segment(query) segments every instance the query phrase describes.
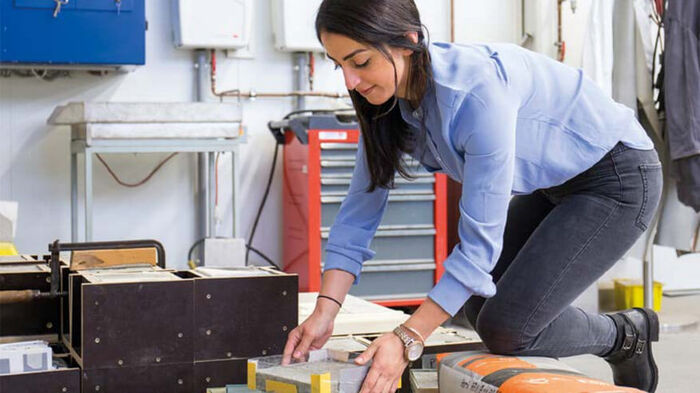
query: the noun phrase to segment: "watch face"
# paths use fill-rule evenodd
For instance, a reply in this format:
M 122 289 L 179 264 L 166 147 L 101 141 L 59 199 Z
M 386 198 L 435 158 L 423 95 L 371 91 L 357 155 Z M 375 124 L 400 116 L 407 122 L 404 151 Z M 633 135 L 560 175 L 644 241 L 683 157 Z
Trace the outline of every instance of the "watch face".
M 424 349 L 422 344 L 419 342 L 415 342 L 407 348 L 407 356 L 409 361 L 414 361 L 420 358 Z

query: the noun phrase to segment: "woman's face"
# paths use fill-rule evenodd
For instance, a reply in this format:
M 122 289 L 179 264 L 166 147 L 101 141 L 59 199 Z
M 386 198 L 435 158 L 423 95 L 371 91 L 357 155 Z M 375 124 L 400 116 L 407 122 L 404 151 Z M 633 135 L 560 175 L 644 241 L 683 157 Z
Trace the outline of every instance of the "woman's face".
M 406 83 L 409 60 L 412 50 L 397 48 L 388 48 L 396 67 L 396 74 L 398 82 L 398 92 L 395 84 L 394 67 L 388 59 L 379 50 L 356 41 L 343 35 L 332 33 L 323 32 L 320 38 L 329 58 L 335 62 L 336 66 L 342 69 L 347 89 L 356 91 L 374 105 L 379 105 L 385 103 L 395 94 L 400 98 L 405 98 Z

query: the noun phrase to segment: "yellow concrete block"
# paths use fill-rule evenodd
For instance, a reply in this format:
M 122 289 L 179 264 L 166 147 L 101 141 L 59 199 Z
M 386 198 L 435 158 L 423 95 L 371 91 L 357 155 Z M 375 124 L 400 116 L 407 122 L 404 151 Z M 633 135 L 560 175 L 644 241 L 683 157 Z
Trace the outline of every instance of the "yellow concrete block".
M 272 380 L 266 380 L 265 387 L 265 392 L 284 393 L 297 393 L 297 389 L 295 385 L 288 383 L 281 382 Z
M 247 366 L 247 384 L 248 388 L 252 390 L 256 390 L 256 376 L 257 362 L 255 361 L 248 361 Z
M 311 393 L 330 393 L 330 382 L 331 380 L 330 373 L 325 373 L 323 374 L 315 374 L 311 376 Z

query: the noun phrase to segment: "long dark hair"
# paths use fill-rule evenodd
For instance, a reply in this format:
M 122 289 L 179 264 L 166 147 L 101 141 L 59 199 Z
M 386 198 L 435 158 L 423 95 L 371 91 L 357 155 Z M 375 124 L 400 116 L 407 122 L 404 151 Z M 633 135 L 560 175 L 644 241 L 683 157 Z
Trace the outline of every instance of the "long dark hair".
M 398 89 L 396 66 L 387 47 L 403 48 L 413 50 L 408 67 L 407 91 L 410 97 L 420 99 L 428 88 L 432 77 L 429 55 L 418 10 L 413 0 L 324 0 L 319 8 L 315 24 L 318 40 L 323 32 L 342 35 L 374 48 L 384 55 L 394 66 L 395 85 Z M 403 153 L 411 151 L 415 142 L 400 112 L 396 95 L 391 99 L 380 105 L 373 105 L 357 92 L 353 90 L 349 92 L 358 117 L 364 144 L 371 181 L 368 191 L 372 191 L 377 187 L 394 188 L 394 175 L 397 171 L 403 178 L 411 178 L 403 158 Z M 414 43 L 407 35 L 408 32 L 418 32 L 418 42 Z

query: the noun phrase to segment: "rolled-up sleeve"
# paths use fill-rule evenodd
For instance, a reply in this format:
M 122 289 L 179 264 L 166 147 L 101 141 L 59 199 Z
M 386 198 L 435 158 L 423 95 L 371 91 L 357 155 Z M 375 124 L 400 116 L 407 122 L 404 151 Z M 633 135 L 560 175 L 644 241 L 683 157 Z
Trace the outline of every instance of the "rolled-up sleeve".
M 355 283 L 358 282 L 363 262 L 373 257 L 374 253 L 369 246 L 380 222 L 387 204 L 388 196 L 388 189 L 380 187 L 375 188 L 372 192 L 367 192 L 371 179 L 367 165 L 367 161 L 362 139 L 359 140 L 355 166 L 347 196 L 343 201 L 336 218 L 330 230 L 326 251 L 324 270 L 337 269 L 349 272 L 355 276 Z
M 459 204 L 460 216 L 458 230 L 460 242 L 444 262 L 444 274 L 428 296 L 453 317 L 471 295 L 490 297 L 495 294 L 496 287 L 490 274 L 500 256 L 507 213 L 513 183 L 515 148 L 515 134 L 518 106 L 514 99 L 510 97 L 504 85 L 499 82 L 475 90 L 468 94 L 456 108 L 451 128 L 454 135 L 452 140 L 458 150 L 463 151 L 464 164 L 463 169 L 462 195 Z

